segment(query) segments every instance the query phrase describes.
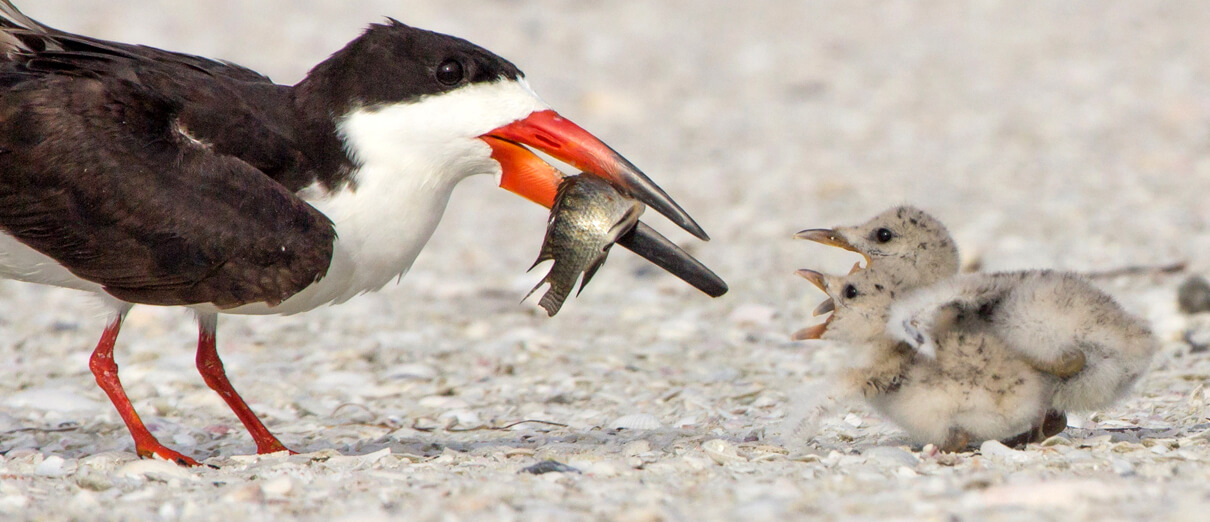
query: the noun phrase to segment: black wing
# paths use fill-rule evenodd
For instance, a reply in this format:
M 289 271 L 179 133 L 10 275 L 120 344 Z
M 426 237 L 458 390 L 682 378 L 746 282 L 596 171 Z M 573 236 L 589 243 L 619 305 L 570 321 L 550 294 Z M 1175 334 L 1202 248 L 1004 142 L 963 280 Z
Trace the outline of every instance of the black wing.
M 236 64 L 143 46 L 107 41 L 60 31 L 23 16 L 8 0 L 0 0 L 0 57 L 8 71 L 18 69 L 43 75 L 68 75 L 126 79 L 178 104 L 177 118 L 190 134 L 204 139 L 218 153 L 237 157 L 294 191 L 311 184 L 320 173 L 304 150 L 316 148 L 300 141 L 313 140 L 315 136 L 297 136 L 297 119 L 291 86 L 275 85 L 269 78 Z M 321 157 L 319 161 L 341 166 L 344 158 Z
M 292 193 L 315 177 L 296 164 L 301 161 L 287 129 L 288 91 L 244 69 L 203 59 L 156 60 L 133 54 L 131 49 L 180 57 L 171 53 L 132 46 L 119 47 L 70 35 L 47 34 L 1 21 L 9 47 L 0 71 L 0 229 L 64 265 L 79 277 L 101 284 L 110 294 L 129 302 L 157 304 L 213 303 L 223 308 L 256 302 L 279 303 L 325 275 L 336 235 L 329 220 Z

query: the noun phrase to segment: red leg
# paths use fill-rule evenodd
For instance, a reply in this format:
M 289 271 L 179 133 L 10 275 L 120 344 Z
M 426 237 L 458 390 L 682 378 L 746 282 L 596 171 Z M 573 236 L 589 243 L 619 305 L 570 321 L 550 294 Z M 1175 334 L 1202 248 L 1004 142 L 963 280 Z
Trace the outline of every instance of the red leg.
M 135 441 L 137 454 L 144 458 L 159 457 L 182 465 L 199 466 L 197 461 L 162 445 L 149 431 L 138 416 L 123 389 L 118 376 L 118 367 L 113 357 L 113 349 L 125 314 L 124 310 L 107 326 L 90 359 L 90 369 L 94 375 L 98 384 L 106 393 L 122 418 Z
M 214 314 L 199 315 L 199 337 L 196 363 L 198 369 L 208 386 L 219 394 L 226 402 L 243 424 L 258 446 L 258 454 L 274 453 L 284 451 L 295 453 L 287 448 L 268 430 L 231 385 L 225 373 L 224 367 L 216 349 L 216 328 L 217 318 Z

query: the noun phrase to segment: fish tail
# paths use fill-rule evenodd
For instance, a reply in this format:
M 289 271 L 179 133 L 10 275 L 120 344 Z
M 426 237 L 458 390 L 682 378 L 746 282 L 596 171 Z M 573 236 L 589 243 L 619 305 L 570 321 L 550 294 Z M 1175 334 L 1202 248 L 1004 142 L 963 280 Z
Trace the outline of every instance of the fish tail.
M 552 286 L 543 296 L 539 301 L 539 305 L 546 310 L 549 316 L 555 315 L 560 309 L 566 298 L 566 293 L 558 290 Z

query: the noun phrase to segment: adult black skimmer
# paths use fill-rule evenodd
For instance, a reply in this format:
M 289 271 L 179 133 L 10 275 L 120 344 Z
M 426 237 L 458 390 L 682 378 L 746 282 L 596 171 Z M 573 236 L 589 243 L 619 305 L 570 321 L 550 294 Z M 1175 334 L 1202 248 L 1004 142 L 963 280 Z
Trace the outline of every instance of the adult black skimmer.
M 199 328 L 197 365 L 207 384 L 221 395 L 250 432 L 260 453 L 286 450 L 231 387 L 215 347 L 216 314 L 292 314 L 376 290 L 408 269 L 435 229 L 455 183 L 476 173 L 498 176 L 501 187 L 550 207 L 561 174 L 525 147 L 532 147 L 611 183 L 703 240 L 708 237 L 686 212 L 634 166 L 588 132 L 556 113 L 536 96 L 513 63 L 464 40 L 411 27 L 393 20 L 375 25 L 313 69 L 297 86 L 281 85 L 238 65 L 141 46 L 105 41 L 59 31 L 28 18 L 3 0 L 0 21 L 0 220 L 0 277 L 94 292 L 104 298 L 113 314 L 90 360 L 90 368 L 132 433 L 138 454 L 193 465 L 196 461 L 162 445 L 143 425 L 120 385 L 112 350 L 124 317 L 133 304 L 183 305 L 197 311 Z M 723 281 L 644 225 L 619 242 L 713 295 L 725 292 Z

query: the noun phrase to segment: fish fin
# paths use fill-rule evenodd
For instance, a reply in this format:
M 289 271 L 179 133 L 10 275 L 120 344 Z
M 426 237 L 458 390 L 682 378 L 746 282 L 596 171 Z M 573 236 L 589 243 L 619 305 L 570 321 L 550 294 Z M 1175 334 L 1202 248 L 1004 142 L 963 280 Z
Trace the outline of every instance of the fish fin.
M 531 289 L 523 298 L 520 302 L 523 302 L 530 298 L 536 291 L 548 282 L 547 277 L 545 277 L 538 282 L 536 286 Z
M 555 259 L 548 253 L 543 250 L 535 261 L 526 271 L 527 273 L 531 271 L 539 265 L 546 261 L 549 261 Z
M 608 248 L 606 248 L 604 252 L 598 257 L 584 270 L 576 296 L 578 297 L 591 278 L 594 276 L 597 271 L 605 262 L 608 252 Z

